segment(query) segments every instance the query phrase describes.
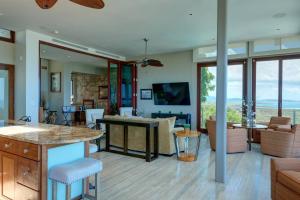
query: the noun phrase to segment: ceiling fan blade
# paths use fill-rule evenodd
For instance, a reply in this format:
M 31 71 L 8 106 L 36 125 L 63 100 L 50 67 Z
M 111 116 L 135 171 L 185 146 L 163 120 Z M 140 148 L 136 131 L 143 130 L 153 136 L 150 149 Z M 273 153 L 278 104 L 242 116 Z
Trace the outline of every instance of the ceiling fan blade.
M 137 61 L 127 61 L 124 63 L 131 64 L 137 64 L 139 62 Z
M 149 58 L 148 63 L 150 66 L 159 67 L 163 67 L 163 64 L 158 60 L 150 59 Z
M 101 0 L 69 0 L 77 4 L 91 8 L 98 9 L 102 9 L 105 5 L 103 1 Z
M 43 9 L 48 9 L 54 6 L 54 4 L 58 1 L 56 0 L 35 0 L 39 7 Z

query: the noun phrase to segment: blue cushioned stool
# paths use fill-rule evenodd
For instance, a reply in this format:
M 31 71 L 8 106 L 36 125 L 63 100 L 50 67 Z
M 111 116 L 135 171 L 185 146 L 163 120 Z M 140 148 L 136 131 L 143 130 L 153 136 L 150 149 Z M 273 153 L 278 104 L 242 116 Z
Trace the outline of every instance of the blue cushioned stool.
M 66 185 L 66 200 L 70 200 L 71 198 L 71 184 L 77 181 L 82 180 L 83 189 L 82 190 L 82 199 L 87 198 L 93 200 L 98 200 L 98 194 L 97 187 L 99 183 L 98 182 L 100 174 L 98 174 L 102 171 L 103 167 L 102 162 L 98 160 L 91 158 L 84 158 L 75 161 L 60 165 L 52 167 L 49 172 L 49 177 L 52 181 L 52 199 L 55 200 L 57 199 L 57 182 L 62 183 Z M 92 196 L 88 194 L 86 194 L 86 186 L 85 179 L 93 175 L 95 175 L 95 196 Z

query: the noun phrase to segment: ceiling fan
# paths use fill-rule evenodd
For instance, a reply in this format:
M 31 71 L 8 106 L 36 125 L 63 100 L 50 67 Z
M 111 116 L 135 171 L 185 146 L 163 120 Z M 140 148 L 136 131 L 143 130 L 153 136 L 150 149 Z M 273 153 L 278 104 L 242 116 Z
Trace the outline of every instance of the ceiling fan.
M 91 8 L 97 9 L 101 9 L 103 8 L 105 4 L 104 4 L 103 0 L 69 0 L 72 1 L 74 3 Z M 43 9 L 48 9 L 54 6 L 57 1 L 58 0 L 35 0 L 39 7 Z
M 163 67 L 163 65 L 160 60 L 151 59 L 147 58 L 148 43 L 149 39 L 145 38 L 143 40 L 145 43 L 145 55 L 144 59 L 143 59 L 139 61 L 129 61 L 126 63 L 133 64 L 141 64 L 142 67 L 150 66 L 157 67 Z

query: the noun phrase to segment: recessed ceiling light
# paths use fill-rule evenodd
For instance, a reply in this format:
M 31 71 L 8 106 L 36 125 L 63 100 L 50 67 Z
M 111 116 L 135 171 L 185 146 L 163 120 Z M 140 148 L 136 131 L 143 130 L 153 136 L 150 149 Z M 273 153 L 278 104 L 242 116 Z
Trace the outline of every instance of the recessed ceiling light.
M 274 18 L 282 18 L 286 16 L 288 14 L 284 13 L 277 13 L 272 16 Z
M 59 34 L 59 31 L 58 30 L 54 30 L 53 33 L 55 34 Z

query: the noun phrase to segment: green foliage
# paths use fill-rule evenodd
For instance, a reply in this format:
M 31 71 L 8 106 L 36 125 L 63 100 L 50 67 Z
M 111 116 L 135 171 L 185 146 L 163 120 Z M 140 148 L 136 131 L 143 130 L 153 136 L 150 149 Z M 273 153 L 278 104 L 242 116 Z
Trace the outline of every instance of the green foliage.
M 227 112 L 227 121 L 230 122 L 241 123 L 241 120 L 242 116 L 240 112 L 239 111 L 232 108 L 228 107 Z M 211 116 L 215 116 L 216 114 L 216 108 L 214 104 L 204 104 L 202 107 L 202 114 L 203 118 L 201 118 L 205 120 L 207 119 Z
M 208 71 L 208 68 L 204 67 L 206 68 L 201 68 L 201 102 L 206 102 L 209 91 L 213 91 L 215 89 L 215 85 L 213 85 L 212 81 L 215 77 L 214 76 L 211 72 Z

